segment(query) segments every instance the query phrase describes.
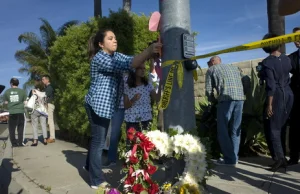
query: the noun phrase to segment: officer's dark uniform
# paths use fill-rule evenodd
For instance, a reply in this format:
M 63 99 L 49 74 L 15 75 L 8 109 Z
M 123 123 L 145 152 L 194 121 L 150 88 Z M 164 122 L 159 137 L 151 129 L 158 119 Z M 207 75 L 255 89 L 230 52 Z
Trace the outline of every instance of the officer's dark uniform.
M 297 50 L 297 51 L 289 55 L 290 60 L 291 58 L 292 69 L 291 73 L 293 74 L 290 85 L 292 90 L 294 94 L 294 102 L 291 114 L 290 121 L 289 143 L 290 155 L 290 159 L 289 163 L 292 164 L 297 164 L 299 159 L 300 143 L 300 128 L 299 115 L 298 117 L 296 112 L 300 110 L 300 63 L 299 58 L 300 54 L 300 50 Z
M 271 55 L 264 60 L 263 59 L 263 64 L 264 78 L 266 81 L 266 89 L 267 99 L 269 96 L 273 96 L 273 101 L 272 106 L 273 114 L 269 119 L 267 116 L 266 111 L 268 99 L 266 101 L 264 113 L 265 133 L 266 138 L 268 145 L 270 151 L 274 160 L 279 160 L 284 158 L 284 151 L 282 145 L 281 137 L 281 133 L 282 129 L 286 122 L 290 114 L 293 103 L 293 94 L 291 89 L 289 85 L 290 83 L 290 78 L 289 73 L 292 68 L 290 59 L 286 55 L 282 54 L 278 57 Z

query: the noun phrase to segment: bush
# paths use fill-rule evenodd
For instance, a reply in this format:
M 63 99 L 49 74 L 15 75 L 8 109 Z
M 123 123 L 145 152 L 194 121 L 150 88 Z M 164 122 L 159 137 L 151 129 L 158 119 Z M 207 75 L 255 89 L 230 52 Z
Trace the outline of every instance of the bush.
M 78 26 L 74 26 L 68 29 L 66 35 L 58 38 L 51 50 L 51 54 L 50 58 L 51 64 L 52 81 L 56 89 L 55 103 L 59 126 L 62 131 L 67 131 L 72 140 L 79 141 L 89 135 L 88 122 L 84 107 L 84 98 L 88 90 L 90 81 L 89 70 L 89 62 L 87 50 L 88 39 L 100 29 L 112 29 L 116 35 L 118 42 L 118 51 L 130 55 L 139 53 L 149 45 L 147 44 L 157 38 L 157 33 L 150 32 L 148 29 L 148 23 L 149 17 L 142 15 L 141 16 L 134 14 L 130 15 L 124 11 L 120 11 L 118 12 L 111 12 L 108 18 L 107 17 L 92 19 Z

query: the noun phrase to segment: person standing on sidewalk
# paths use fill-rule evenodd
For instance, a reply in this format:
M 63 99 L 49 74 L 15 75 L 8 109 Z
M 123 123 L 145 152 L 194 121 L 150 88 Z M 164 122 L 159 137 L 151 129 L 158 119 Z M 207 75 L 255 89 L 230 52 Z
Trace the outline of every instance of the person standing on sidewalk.
M 205 84 L 206 94 L 209 102 L 212 102 L 214 98 L 213 91 L 214 87 L 216 90 L 218 95 L 217 116 L 217 131 L 218 139 L 222 153 L 224 158 L 218 160 L 217 163 L 219 165 L 230 165 L 235 166 L 238 162 L 238 156 L 240 140 L 241 128 L 242 114 L 243 106 L 245 98 L 244 95 L 244 91 L 242 81 L 242 75 L 238 67 L 230 65 L 221 64 L 221 59 L 217 56 L 210 58 L 210 62 L 212 65 L 208 70 L 206 74 L 206 86 Z
M 19 80 L 13 77 L 10 81 L 11 88 L 7 90 L 4 94 L 3 98 L 4 102 L 7 106 L 9 113 L 9 118 L 8 125 L 9 129 L 10 139 L 11 142 L 13 147 L 21 146 L 25 146 L 24 142 L 23 144 L 25 117 L 25 105 L 26 97 L 26 92 L 18 87 L 19 83 Z M 16 140 L 15 135 L 15 131 L 17 127 L 18 136 L 18 140 Z
M 135 68 L 137 68 L 153 55 L 153 53 L 158 53 L 162 45 L 158 43 L 153 44 L 140 54 L 134 57 L 125 55 L 118 52 L 116 52 L 117 48 L 117 42 L 115 34 L 110 30 L 100 30 L 89 42 L 89 52 L 91 60 L 90 70 L 91 80 L 89 90 L 85 98 L 85 105 L 91 128 L 91 139 L 88 152 L 85 169 L 89 171 L 91 188 L 96 189 L 100 187 L 105 188 L 110 185 L 105 180 L 102 170 L 102 155 L 110 122 L 115 110 L 119 105 L 123 92 L 120 86 L 123 78 L 123 73 Z
M 38 134 L 39 122 L 40 120 L 40 125 L 42 129 L 43 133 L 43 137 L 44 139 L 43 144 L 46 145 L 47 145 L 47 116 L 46 112 L 41 112 L 41 109 L 46 110 L 47 102 L 45 92 L 40 92 L 39 90 L 35 89 L 33 89 L 31 93 L 31 95 L 36 95 L 36 98 L 35 107 L 32 112 L 31 115 L 31 122 L 33 130 L 33 142 L 31 146 L 37 146 L 38 144 Z
M 299 124 L 298 119 L 298 112 L 300 108 L 300 41 L 296 41 L 295 45 L 297 49 L 296 51 L 289 55 L 290 61 L 291 59 L 292 69 L 291 74 L 293 75 L 291 79 L 291 83 L 290 85 L 292 90 L 294 94 L 294 102 L 291 113 L 290 118 L 289 140 L 290 158 L 288 162 L 289 166 L 290 165 L 298 164 L 300 148 L 300 143 L 299 139 L 300 135 L 300 131 L 298 125 Z M 300 32 L 300 27 L 297 27 L 293 29 L 293 33 Z
M 266 82 L 265 90 L 267 95 L 264 107 L 264 116 L 263 114 L 264 122 L 265 134 L 269 149 L 272 155 L 273 160 L 275 161 L 269 170 L 276 172 L 280 168 L 286 168 L 286 159 L 285 159 L 281 136 L 282 130 L 290 114 L 294 99 L 294 96 L 290 87 L 290 76 L 289 74 L 292 69 L 291 61 L 287 56 L 279 51 L 281 45 L 274 45 L 272 46 L 261 48 L 270 55 L 262 61 L 262 71 L 261 75 Z M 277 37 L 279 35 L 269 33 L 264 36 L 263 40 Z
M 118 154 L 117 155 L 118 146 L 121 135 L 121 130 L 122 124 L 124 120 L 125 111 L 124 104 L 124 100 L 123 95 L 122 95 L 119 106 L 115 111 L 111 119 L 111 128 L 110 143 L 109 147 L 107 160 L 102 166 L 106 168 L 116 165 Z M 124 85 L 127 80 L 128 75 L 124 75 L 123 77 L 123 81 L 124 82 L 120 83 L 120 87 L 124 87 Z M 122 90 L 121 88 L 118 90 Z
M 50 134 L 50 136 L 47 141 L 49 143 L 54 143 L 55 141 L 55 131 L 54 116 L 54 112 L 55 108 L 54 103 L 54 90 L 50 82 L 50 77 L 49 75 L 45 75 L 42 77 L 42 81 L 45 86 L 45 92 L 47 97 L 48 115 L 48 122 Z

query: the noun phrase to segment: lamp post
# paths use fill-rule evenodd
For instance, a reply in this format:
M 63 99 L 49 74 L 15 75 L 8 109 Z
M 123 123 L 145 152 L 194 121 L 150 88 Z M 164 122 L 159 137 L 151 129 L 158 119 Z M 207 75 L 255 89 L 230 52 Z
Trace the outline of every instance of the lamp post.
M 159 5 L 161 15 L 160 26 L 160 33 L 163 45 L 162 62 L 169 60 L 176 60 L 183 59 L 183 43 L 182 38 L 183 34 L 191 34 L 190 19 L 190 0 L 160 0 Z M 184 67 L 184 77 L 182 89 L 178 87 L 177 80 L 177 75 L 178 74 L 174 73 L 174 80 L 172 92 L 170 100 L 169 105 L 164 111 L 163 115 L 164 125 L 164 129 L 167 130 L 171 126 L 175 126 L 179 125 L 185 130 L 190 130 L 196 128 L 195 113 L 194 84 L 193 75 L 192 71 L 187 71 Z M 164 67 L 163 70 L 163 85 L 165 83 L 170 67 Z

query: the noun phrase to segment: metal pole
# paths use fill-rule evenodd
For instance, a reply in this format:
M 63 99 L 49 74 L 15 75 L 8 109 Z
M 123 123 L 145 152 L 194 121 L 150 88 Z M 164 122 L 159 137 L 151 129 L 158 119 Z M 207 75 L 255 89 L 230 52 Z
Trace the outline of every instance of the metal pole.
M 191 33 L 190 24 L 190 0 L 160 0 L 159 4 L 161 16 L 161 23 L 160 30 L 163 46 L 162 61 L 178 59 L 183 59 L 183 55 L 182 36 L 183 33 Z M 173 85 L 173 89 L 169 105 L 163 114 L 164 124 L 164 129 L 166 130 L 172 126 L 180 125 L 184 130 L 190 130 L 196 128 L 195 113 L 194 84 L 192 71 L 187 71 L 184 67 L 184 75 L 183 86 L 180 90 L 177 81 L 177 74 L 175 73 Z M 170 67 L 163 68 L 163 83 L 164 85 L 168 74 Z

